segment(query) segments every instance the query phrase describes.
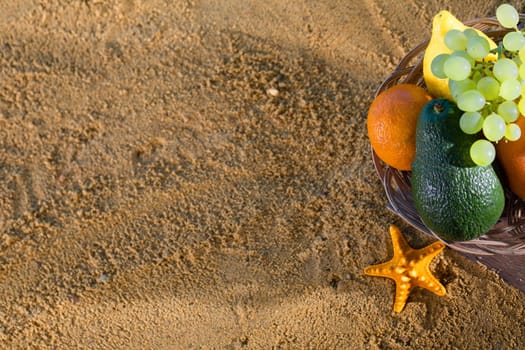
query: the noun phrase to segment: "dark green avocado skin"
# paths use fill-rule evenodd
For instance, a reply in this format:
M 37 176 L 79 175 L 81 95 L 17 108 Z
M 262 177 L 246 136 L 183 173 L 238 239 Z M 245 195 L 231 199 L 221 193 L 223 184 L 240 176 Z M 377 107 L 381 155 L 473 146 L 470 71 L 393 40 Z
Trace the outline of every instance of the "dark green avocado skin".
M 504 209 L 504 190 L 492 166 L 478 166 L 472 162 L 469 153 L 470 147 L 479 137 L 475 135 L 468 135 L 462 132 L 459 126 L 459 120 L 463 112 L 452 102 L 445 99 L 436 99 L 427 103 L 420 113 L 416 130 L 416 152 L 412 167 L 412 176 L 411 181 L 415 207 L 425 224 L 441 238 L 453 241 L 463 241 L 476 238 L 490 230 L 499 219 Z

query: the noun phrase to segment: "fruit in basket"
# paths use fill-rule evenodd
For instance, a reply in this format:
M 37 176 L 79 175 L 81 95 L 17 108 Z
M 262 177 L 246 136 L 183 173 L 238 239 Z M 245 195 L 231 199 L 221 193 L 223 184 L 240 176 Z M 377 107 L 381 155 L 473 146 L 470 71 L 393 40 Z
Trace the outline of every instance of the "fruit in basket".
M 420 112 L 423 107 L 431 98 L 423 88 L 413 84 L 399 84 L 385 90 L 376 97 L 370 106 L 367 119 L 367 126 L 370 142 L 378 157 L 387 164 L 399 170 L 409 170 L 415 154 L 415 133 L 417 121 Z
M 462 31 L 455 29 L 448 30 L 443 38 L 444 46 L 452 52 L 437 55 L 430 64 L 431 73 L 441 79 L 448 79 L 448 86 L 452 100 L 464 113 L 460 120 L 461 130 L 468 135 L 480 133 L 485 140 L 479 140 L 472 144 L 470 152 L 471 158 L 477 165 L 484 166 L 491 164 L 495 157 L 496 149 L 492 143 L 515 141 L 521 137 L 521 127 L 515 123 L 519 114 L 525 115 L 525 85 L 525 33 L 518 29 L 520 17 L 516 9 L 510 5 L 505 4 L 498 7 L 496 17 L 501 27 L 510 29 L 503 37 L 497 48 L 491 49 L 492 43 L 472 29 Z
M 448 84 L 448 79 L 436 75 L 432 69 L 432 61 L 439 55 L 449 54 L 453 51 L 447 46 L 446 39 L 449 45 L 458 49 L 466 49 L 467 37 L 472 33 L 477 33 L 477 36 L 485 38 L 489 45 L 489 49 L 493 49 L 497 47 L 493 40 L 486 36 L 483 32 L 465 25 L 449 12 L 444 10 L 434 16 L 433 20 L 431 37 L 423 58 L 423 76 L 429 93 L 435 98 L 442 98 L 453 99 Z M 458 70 L 461 76 L 464 57 L 457 56 L 454 60 L 459 68 L 455 68 L 453 64 L 448 64 L 452 67 L 446 67 L 451 70 Z M 474 56 L 478 45 L 473 45 L 470 50 Z M 441 56 L 442 59 L 447 56 Z
M 501 164 L 505 173 L 511 190 L 522 199 L 525 200 L 525 137 L 521 137 L 515 141 L 501 141 L 496 145 L 497 153 L 497 157 Z M 522 130 L 525 130 L 525 117 L 520 116 L 516 123 Z
M 435 99 L 426 104 L 420 114 L 416 132 L 416 152 L 412 168 L 412 192 L 416 209 L 425 224 L 444 240 L 463 241 L 476 238 L 490 230 L 500 217 L 504 206 L 504 194 L 502 186 L 492 166 L 476 166 L 470 156 L 470 146 L 478 140 L 477 136 L 463 133 L 458 125 L 462 113 L 452 101 L 444 99 Z
M 517 10 L 513 6 L 509 4 L 503 4 L 498 7 L 496 12 L 496 16 L 501 25 L 506 28 L 515 28 L 519 21 L 519 14 Z

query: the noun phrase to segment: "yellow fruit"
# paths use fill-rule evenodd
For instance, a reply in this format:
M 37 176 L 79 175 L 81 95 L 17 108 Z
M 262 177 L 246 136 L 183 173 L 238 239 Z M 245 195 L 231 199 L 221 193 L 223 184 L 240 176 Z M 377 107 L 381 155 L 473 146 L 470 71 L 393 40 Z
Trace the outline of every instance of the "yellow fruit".
M 465 25 L 449 12 L 444 10 L 434 16 L 432 27 L 432 32 L 430 40 L 424 54 L 423 63 L 423 74 L 426 86 L 430 94 L 435 98 L 445 98 L 452 100 L 448 86 L 448 79 L 441 79 L 435 76 L 431 70 L 431 64 L 433 59 L 437 56 L 444 53 L 451 53 L 451 50 L 445 45 L 444 38 L 447 32 L 452 29 L 455 29 L 463 31 L 468 28 L 471 28 Z M 472 28 L 480 35 L 488 40 L 491 49 L 496 48 L 497 47 L 496 43 L 482 32 L 476 29 Z M 493 54 L 489 54 L 489 59 L 493 60 L 497 57 Z

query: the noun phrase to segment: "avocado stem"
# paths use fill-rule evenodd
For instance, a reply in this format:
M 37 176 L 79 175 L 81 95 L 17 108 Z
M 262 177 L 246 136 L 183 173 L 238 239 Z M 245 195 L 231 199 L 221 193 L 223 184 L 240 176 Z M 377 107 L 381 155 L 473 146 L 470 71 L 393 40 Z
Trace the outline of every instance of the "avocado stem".
M 433 108 L 434 112 L 438 113 L 438 114 L 442 112 L 445 108 L 445 106 L 440 102 L 436 102 L 433 106 Z

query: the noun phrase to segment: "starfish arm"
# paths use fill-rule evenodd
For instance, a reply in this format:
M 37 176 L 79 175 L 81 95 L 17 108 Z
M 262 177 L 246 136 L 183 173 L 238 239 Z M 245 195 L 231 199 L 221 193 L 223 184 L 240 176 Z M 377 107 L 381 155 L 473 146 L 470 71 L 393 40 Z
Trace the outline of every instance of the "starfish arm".
M 432 292 L 437 295 L 442 296 L 446 295 L 446 290 L 444 286 L 431 274 L 430 273 L 426 275 L 424 280 L 419 279 L 414 283 L 416 286 L 424 288 Z
M 416 254 L 429 262 L 436 256 L 445 248 L 445 244 L 439 241 L 436 241 L 430 245 L 416 251 Z
M 424 268 L 421 275 L 416 281 L 416 285 L 420 287 L 424 288 L 438 295 L 442 296 L 446 294 L 446 290 L 444 286 L 435 278 L 430 270 L 430 264 L 433 258 L 439 254 L 443 250 L 445 246 L 444 244 L 438 241 L 422 249 L 418 250 L 418 252 L 422 258 L 421 259 L 421 263 Z
M 406 240 L 397 226 L 391 224 L 390 228 L 390 232 L 393 246 L 394 256 L 394 257 L 398 257 L 403 256 L 408 252 L 412 251 L 413 249 L 411 248 Z
M 422 249 L 415 251 L 413 255 L 411 256 L 415 264 L 422 266 L 430 273 L 430 265 L 435 257 L 443 250 L 444 246 L 441 242 L 434 242 L 433 244 Z
M 366 267 L 364 270 L 365 275 L 374 276 L 393 278 L 392 275 L 392 263 L 393 262 L 390 261 L 383 263 Z
M 410 283 L 402 283 L 396 282 L 396 292 L 394 304 L 393 309 L 394 312 L 398 313 L 402 311 L 407 301 L 409 296 L 412 289 L 412 287 Z

